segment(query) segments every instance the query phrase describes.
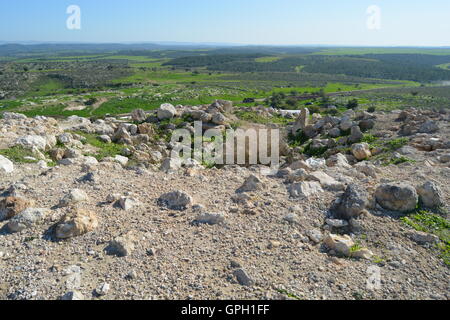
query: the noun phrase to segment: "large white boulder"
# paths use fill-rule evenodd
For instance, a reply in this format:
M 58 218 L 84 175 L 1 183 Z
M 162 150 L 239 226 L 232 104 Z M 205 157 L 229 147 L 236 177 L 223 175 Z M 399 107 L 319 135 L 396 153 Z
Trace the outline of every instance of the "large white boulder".
M 35 148 L 39 150 L 45 150 L 46 148 L 47 142 L 45 138 L 41 136 L 37 135 L 26 135 L 28 136 L 24 136 L 17 139 L 16 144 L 18 146 L 20 146 L 26 149 L 31 149 Z
M 1 155 L 0 156 L 0 173 L 3 172 L 8 173 L 12 173 L 14 169 L 14 165 L 13 164 L 10 160 L 5 157 Z
M 157 111 L 157 116 L 159 120 L 171 119 L 175 117 L 177 113 L 177 111 L 175 107 L 171 104 L 167 103 L 164 104 L 163 103 Z

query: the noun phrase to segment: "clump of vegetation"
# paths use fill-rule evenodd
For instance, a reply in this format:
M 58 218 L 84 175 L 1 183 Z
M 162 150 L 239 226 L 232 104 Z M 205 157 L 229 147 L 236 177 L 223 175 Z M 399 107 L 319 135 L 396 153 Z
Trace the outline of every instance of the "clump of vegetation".
M 304 144 L 308 141 L 309 141 L 309 137 L 306 136 L 303 131 L 299 131 L 296 135 L 289 133 L 288 139 L 289 143 L 290 146 L 294 148 L 294 147 L 298 147 L 303 145 Z
M 391 151 L 395 151 L 408 144 L 409 141 L 408 138 L 398 138 L 389 141 L 385 144 Z
M 391 159 L 386 165 L 391 165 L 389 164 L 398 165 L 404 163 L 415 163 L 416 161 L 407 157 L 403 156 L 400 157 Z
M 328 149 L 327 145 L 319 148 L 313 148 L 312 145 L 312 141 L 305 146 L 303 153 L 311 157 L 321 157 Z
M 350 253 L 354 253 L 364 248 L 362 246 L 359 242 L 356 242 L 350 249 Z
M 292 299 L 299 300 L 301 300 L 301 298 L 293 293 L 289 292 L 286 290 L 282 289 L 278 289 L 277 291 L 282 294 L 283 294 Z
M 348 101 L 347 106 L 348 109 L 356 109 L 358 107 L 359 103 L 357 99 L 352 99 Z
M 441 243 L 437 244 L 436 247 L 439 251 L 439 255 L 443 260 L 446 265 L 450 266 L 450 222 L 446 219 L 441 216 L 428 211 L 423 210 L 419 210 L 413 214 L 406 217 L 401 218 L 402 222 L 416 230 L 433 234 L 439 237 Z
M 290 121 L 289 120 L 281 116 L 269 116 L 267 117 L 259 114 L 255 112 L 251 111 L 239 110 L 241 111 L 236 111 L 235 114 L 239 119 L 250 122 L 262 124 L 286 124 Z
M 6 149 L 0 150 L 0 155 L 4 156 L 10 160 L 17 163 L 35 163 L 39 160 L 25 159 L 28 157 L 35 157 L 31 150 L 18 146 L 16 146 Z
M 364 134 L 362 141 L 363 142 L 370 144 L 368 145 L 373 145 L 377 140 L 378 142 L 378 138 L 374 136 L 371 134 Z
M 79 131 L 75 132 L 75 133 L 85 138 L 83 142 L 84 144 L 88 144 L 98 149 L 96 153 L 92 154 L 97 160 L 101 160 L 108 157 L 114 157 L 121 154 L 124 147 L 124 145 L 113 143 L 106 143 L 99 140 L 95 134 L 91 134 Z
M 93 97 L 91 98 L 89 98 L 85 103 L 86 106 L 91 106 L 95 104 L 98 100 L 97 98 Z
M 352 295 L 355 300 L 363 300 L 364 298 L 364 296 L 359 292 L 353 292 Z

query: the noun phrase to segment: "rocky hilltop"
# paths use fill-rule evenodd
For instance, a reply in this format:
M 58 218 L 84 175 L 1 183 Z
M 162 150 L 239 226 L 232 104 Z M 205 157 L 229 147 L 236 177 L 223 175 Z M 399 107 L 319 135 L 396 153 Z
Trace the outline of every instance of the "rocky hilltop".
M 264 107 L 238 108 L 227 100 L 203 106 L 175 106 L 165 103 L 156 111 L 135 110 L 132 114 L 98 119 L 73 116 L 67 118 L 27 117 L 21 114 L 4 112 L 0 121 L 0 299 L 409 299 L 449 299 L 449 246 L 450 112 L 413 109 L 385 113 L 348 110 L 342 113 L 310 114 L 306 108 L 299 114 Z M 231 128 L 273 128 L 281 130 L 280 167 L 266 175 L 262 165 L 215 165 L 209 162 L 179 161 L 170 157 L 174 144 L 170 139 L 171 133 L 179 127 L 194 133 L 194 121 L 202 121 L 203 129 L 215 128 L 222 132 Z M 206 149 L 213 142 L 202 140 Z

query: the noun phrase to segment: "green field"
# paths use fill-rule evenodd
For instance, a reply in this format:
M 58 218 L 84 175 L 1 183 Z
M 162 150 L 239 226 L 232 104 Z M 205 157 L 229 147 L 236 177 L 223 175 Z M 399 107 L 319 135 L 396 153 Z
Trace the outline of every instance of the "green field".
M 230 49 L 226 52 L 204 49 L 180 51 L 174 50 L 145 50 L 134 52 L 86 52 L 78 54 L 67 52 L 21 54 L 16 57 L 6 56 L 0 66 L 0 87 L 15 89 L 22 81 L 23 89 L 0 102 L 0 110 L 17 110 L 30 116 L 39 115 L 66 116 L 74 114 L 87 117 L 127 113 L 137 108 L 151 110 L 166 102 L 187 105 L 209 104 L 216 99 L 230 99 L 238 105 L 250 106 L 262 104 L 275 94 L 283 94 L 291 110 L 308 105 L 321 103 L 317 96 L 321 94 L 329 95 L 329 104 L 345 105 L 350 98 L 356 97 L 363 108 L 374 107 L 387 110 L 409 106 L 449 107 L 450 98 L 445 89 L 438 91 L 436 81 L 422 82 L 407 80 L 409 76 L 417 79 L 420 74 L 427 74 L 429 78 L 446 77 L 450 64 L 450 49 L 400 48 L 322 48 L 316 52 L 307 49 L 304 53 L 287 52 L 271 48 L 260 48 L 261 54 L 250 51 Z M 377 64 L 383 69 L 390 70 L 391 66 L 401 66 L 385 77 L 377 71 Z M 70 107 L 82 105 L 95 97 L 96 105 L 87 105 L 80 111 Z M 251 103 L 242 103 L 247 97 L 256 101 Z M 329 70 L 319 68 L 324 64 L 329 65 Z M 417 65 L 419 69 L 410 68 Z
M 322 49 L 318 51 L 311 54 L 318 55 L 354 55 L 377 54 L 416 54 L 439 55 L 450 55 L 450 48 L 441 48 L 443 49 L 435 48 L 410 48 L 394 47 L 376 48 L 372 47 L 364 48 L 353 48 L 350 47 L 346 48 L 342 48 Z

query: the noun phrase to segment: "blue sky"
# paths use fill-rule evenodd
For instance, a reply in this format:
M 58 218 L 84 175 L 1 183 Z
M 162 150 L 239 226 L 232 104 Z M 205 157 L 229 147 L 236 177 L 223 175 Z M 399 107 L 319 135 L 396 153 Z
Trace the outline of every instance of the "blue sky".
M 252 44 L 282 44 L 295 45 L 310 44 L 333 45 L 390 46 L 450 46 L 450 0 L 247 0 L 70 0 L 0 0 L 0 41 L 54 41 L 77 42 L 138 42 L 147 41 L 209 42 Z M 81 8 L 81 30 L 67 30 L 66 21 L 69 16 L 66 12 L 67 6 L 75 4 Z M 381 30 L 369 30 L 366 25 L 368 17 L 366 10 L 371 5 L 377 5 L 381 10 Z

